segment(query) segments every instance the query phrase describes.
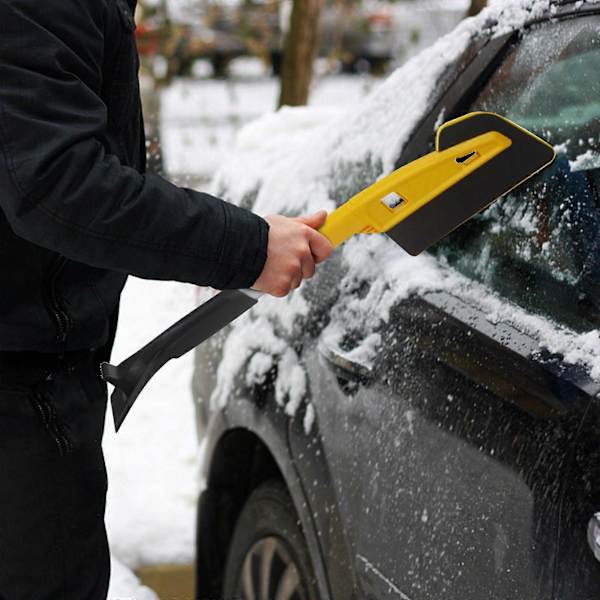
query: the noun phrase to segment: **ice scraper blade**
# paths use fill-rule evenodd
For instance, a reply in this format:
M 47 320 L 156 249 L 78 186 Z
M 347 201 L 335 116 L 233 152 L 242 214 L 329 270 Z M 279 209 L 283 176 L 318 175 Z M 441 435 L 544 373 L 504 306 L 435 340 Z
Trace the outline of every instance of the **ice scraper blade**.
M 427 249 L 470 218 L 519 185 L 549 165 L 556 158 L 553 146 L 507 119 L 496 114 L 480 112 L 466 115 L 441 126 L 436 135 L 436 153 L 442 154 L 472 141 L 472 150 L 455 158 L 455 168 L 457 173 L 469 165 L 474 166 L 482 157 L 476 141 L 488 132 L 493 131 L 511 141 L 509 146 L 470 172 L 467 177 L 458 178 L 453 184 L 434 196 L 387 231 L 387 235 L 412 255 L 416 255 Z
M 400 168 L 359 193 L 331 213 L 320 231 L 336 246 L 358 233 L 385 233 L 411 254 L 417 255 L 497 199 L 551 163 L 555 155 L 552 146 L 509 120 L 492 113 L 471 113 L 443 125 L 437 132 L 435 151 Z M 115 386 L 111 399 L 115 428 L 119 429 L 142 389 L 165 363 L 186 353 L 244 313 L 256 303 L 261 294 L 252 290 L 225 290 L 176 323 L 118 366 L 102 363 L 101 368 L 102 377 Z
M 416 255 L 429 247 L 503 195 L 551 163 L 555 155 L 553 148 L 548 143 L 505 118 L 493 113 L 475 112 L 445 123 L 436 134 L 436 150 L 402 167 L 360 192 L 332 213 L 321 230 L 336 246 L 357 233 L 385 233 L 412 255 Z

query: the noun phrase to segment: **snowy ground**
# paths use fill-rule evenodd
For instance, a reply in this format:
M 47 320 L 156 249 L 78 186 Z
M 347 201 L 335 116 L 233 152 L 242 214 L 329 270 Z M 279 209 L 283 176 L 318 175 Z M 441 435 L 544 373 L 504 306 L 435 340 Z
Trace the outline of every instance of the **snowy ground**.
M 111 580 L 108 595 L 108 600 L 158 600 L 156 594 L 148 588 L 140 584 L 139 580 L 135 576 L 127 567 L 113 557 L 111 561 Z
M 132 569 L 144 564 L 190 562 L 193 558 L 194 518 L 197 490 L 198 452 L 190 387 L 192 354 L 166 366 L 149 384 L 118 435 L 113 432 L 112 416 L 108 414 L 104 445 L 110 482 L 107 509 L 107 525 L 113 556 Z M 191 286 L 177 283 L 145 281 L 133 278 L 127 284 L 123 297 L 118 335 L 113 357 L 118 363 L 195 306 L 195 289 Z M 145 600 L 145 595 L 131 596 L 129 585 L 134 580 L 124 576 L 122 567 L 117 572 L 120 584 L 115 583 L 110 598 L 131 598 Z
M 107 524 L 114 553 L 130 566 L 166 561 L 185 562 L 192 558 L 192 524 L 196 489 L 197 442 L 195 438 L 194 414 L 189 383 L 191 378 L 192 354 L 167 365 L 149 384 L 117 436 L 114 432 L 112 415 L 108 415 L 105 449 L 110 476 L 110 487 L 108 497 Z M 124 292 L 116 345 L 112 360 L 120 362 L 195 306 L 195 291 L 192 285 L 166 282 L 154 282 L 131 278 Z

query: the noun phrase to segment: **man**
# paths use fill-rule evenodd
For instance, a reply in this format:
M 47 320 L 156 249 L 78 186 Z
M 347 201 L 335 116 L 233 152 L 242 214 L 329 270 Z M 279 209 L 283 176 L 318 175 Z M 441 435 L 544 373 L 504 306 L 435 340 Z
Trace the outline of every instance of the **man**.
M 138 67 L 133 16 L 136 0 L 0 0 L 0 266 L 2 277 L 0 296 L 0 592 L 1 600 L 105 599 L 109 575 L 109 558 L 103 519 L 107 484 L 101 447 L 107 391 L 99 376 L 98 363 L 108 358 L 115 331 L 119 296 L 128 274 L 155 279 L 172 279 L 219 288 L 255 288 L 281 297 L 300 284 L 332 250 L 328 241 L 315 230 L 325 222 L 325 213 L 294 219 L 274 215 L 265 219 L 208 195 L 179 188 L 154 175 L 144 175 L 145 150 L 137 75 Z

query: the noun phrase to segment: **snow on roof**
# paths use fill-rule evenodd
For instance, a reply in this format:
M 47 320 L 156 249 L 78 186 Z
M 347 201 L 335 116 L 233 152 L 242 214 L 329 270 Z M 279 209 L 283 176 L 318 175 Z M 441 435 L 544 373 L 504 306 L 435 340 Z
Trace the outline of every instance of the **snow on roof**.
M 213 191 L 235 203 L 250 206 L 260 214 L 278 213 L 299 214 L 325 208 L 329 210 L 391 170 L 410 133 L 435 100 L 435 85 L 448 67 L 462 55 L 472 38 L 486 28 L 494 36 L 519 28 L 550 10 L 550 0 L 496 0 L 478 16 L 462 21 L 455 30 L 398 69 L 354 109 L 286 108 L 261 118 L 245 127 L 240 134 L 230 160 L 221 168 L 214 179 Z M 502 318 L 540 339 L 551 351 L 564 353 L 566 361 L 580 362 L 589 367 L 594 378 L 600 378 L 600 337 L 597 331 L 577 335 L 494 296 L 488 289 L 440 265 L 432 256 L 409 257 L 386 236 L 358 236 L 345 244 L 338 252 L 347 274 L 337 284 L 340 294 L 330 313 L 331 320 L 322 334 L 327 343 L 338 345 L 348 331 L 360 328 L 365 338 L 352 351 L 354 359 L 367 363 L 373 358 L 379 339 L 378 329 L 388 317 L 391 307 L 409 294 L 425 290 L 454 289 L 476 300 L 493 319 Z M 234 379 L 251 357 L 246 376 L 248 383 L 257 382 L 277 363 L 276 399 L 292 416 L 306 395 L 307 385 L 300 355 L 280 336 L 282 331 L 300 331 L 311 309 L 308 297 L 312 281 L 286 299 L 263 298 L 253 311 L 236 322 L 226 342 L 212 399 L 213 406 L 223 406 L 235 391 Z M 369 282 L 367 294 L 361 298 L 351 292 L 363 281 Z M 351 192 L 344 198 L 332 197 L 333 191 L 347 188 Z M 305 414 L 305 426 L 310 427 L 315 412 L 311 409 Z

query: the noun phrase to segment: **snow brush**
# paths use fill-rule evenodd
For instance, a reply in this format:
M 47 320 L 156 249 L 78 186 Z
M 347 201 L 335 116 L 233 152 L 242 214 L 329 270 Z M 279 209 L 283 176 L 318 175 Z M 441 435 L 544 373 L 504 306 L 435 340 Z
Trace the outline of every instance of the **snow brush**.
M 410 254 L 418 255 L 477 213 L 550 164 L 555 156 L 552 146 L 523 128 L 496 114 L 475 112 L 445 123 L 437 130 L 435 151 L 403 166 L 359 193 L 331 213 L 320 231 L 336 247 L 356 234 L 385 233 Z M 117 432 L 141 391 L 157 371 L 170 360 L 182 356 L 223 328 L 256 304 L 262 294 L 254 290 L 224 290 L 180 320 L 118 366 L 101 363 L 102 378 L 115 386 L 111 399 L 115 427 Z

